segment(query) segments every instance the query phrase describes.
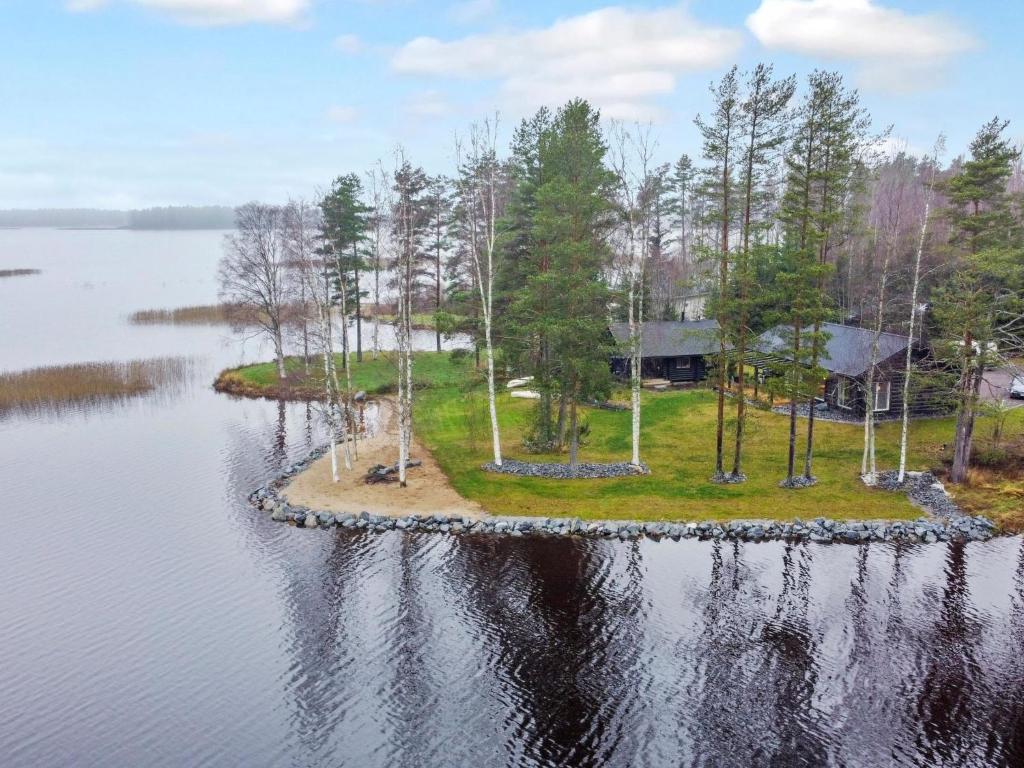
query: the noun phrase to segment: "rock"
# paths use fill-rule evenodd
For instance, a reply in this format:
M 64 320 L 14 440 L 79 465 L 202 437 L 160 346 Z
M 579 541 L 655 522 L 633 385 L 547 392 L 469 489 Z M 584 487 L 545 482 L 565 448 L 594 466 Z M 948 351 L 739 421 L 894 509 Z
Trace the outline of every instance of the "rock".
M 309 515 L 305 515 L 304 524 L 305 528 L 314 528 L 318 526 L 319 522 L 316 516 L 312 514 L 307 514 Z

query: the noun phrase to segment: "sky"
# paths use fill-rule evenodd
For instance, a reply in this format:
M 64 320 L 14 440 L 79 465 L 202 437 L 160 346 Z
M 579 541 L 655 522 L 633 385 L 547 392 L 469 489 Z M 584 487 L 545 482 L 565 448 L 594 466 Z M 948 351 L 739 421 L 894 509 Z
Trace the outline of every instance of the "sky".
M 505 140 L 519 120 L 543 105 L 554 107 L 577 95 L 590 99 L 606 118 L 651 124 L 661 161 L 701 152 L 693 118 L 710 107 L 709 84 L 734 64 L 747 69 L 762 61 L 773 64 L 778 75 L 805 75 L 816 68 L 838 70 L 858 91 L 878 130 L 892 125 L 892 135 L 912 150 L 927 154 L 940 131 L 947 136 L 949 156 L 963 153 L 977 128 L 995 114 L 1011 120 L 1010 135 L 1023 138 L 1024 13 L 1019 0 L 702 0 L 613 4 L 570 0 L 0 0 L 0 208 L 71 207 L 125 208 L 177 204 L 236 204 L 253 199 L 280 202 L 291 196 L 311 196 L 342 172 L 364 172 L 378 161 L 393 168 L 396 146 L 432 174 L 452 170 L 455 135 L 495 113 Z

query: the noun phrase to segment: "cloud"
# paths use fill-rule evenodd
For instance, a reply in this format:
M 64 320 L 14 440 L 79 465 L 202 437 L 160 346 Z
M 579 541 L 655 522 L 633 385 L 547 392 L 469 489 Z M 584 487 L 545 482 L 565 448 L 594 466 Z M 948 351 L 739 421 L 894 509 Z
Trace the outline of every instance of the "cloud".
M 339 51 L 349 55 L 357 55 L 363 52 L 365 47 L 361 39 L 356 34 L 346 34 L 336 37 L 333 43 L 334 48 Z
M 498 0 L 466 0 L 452 5 L 448 10 L 448 17 L 457 24 L 472 24 L 496 15 L 498 11 Z
M 225 26 L 251 23 L 290 24 L 300 22 L 310 7 L 310 0 L 120 0 L 125 2 L 162 12 L 181 23 L 200 26 Z M 68 0 L 65 7 L 74 12 L 88 12 L 98 10 L 111 4 L 114 0 Z
M 747 27 L 766 48 L 791 51 L 809 56 L 858 62 L 861 66 L 858 75 L 863 85 L 884 90 L 903 91 L 938 83 L 942 75 L 943 65 L 956 55 L 974 49 L 978 42 L 951 20 L 936 14 L 911 15 L 900 10 L 881 6 L 872 0 L 762 0 L 761 5 L 746 19 Z
M 441 117 L 451 112 L 451 106 L 443 94 L 435 90 L 427 90 L 414 95 L 405 106 L 406 110 L 410 115 L 418 117 L 431 118 Z
M 350 106 L 334 105 L 329 108 L 327 112 L 327 116 L 332 122 L 345 124 L 355 122 L 359 117 L 359 111 L 354 107 Z
M 654 113 L 651 98 L 673 92 L 678 74 L 721 66 L 735 56 L 742 42 L 738 31 L 702 25 L 681 8 L 644 11 L 612 7 L 562 19 L 545 28 L 493 34 L 478 34 L 447 42 L 422 36 L 406 43 L 392 56 L 391 65 L 398 73 L 499 81 L 501 94 L 514 108 L 528 108 L 580 96 L 593 100 L 608 116 L 630 118 Z

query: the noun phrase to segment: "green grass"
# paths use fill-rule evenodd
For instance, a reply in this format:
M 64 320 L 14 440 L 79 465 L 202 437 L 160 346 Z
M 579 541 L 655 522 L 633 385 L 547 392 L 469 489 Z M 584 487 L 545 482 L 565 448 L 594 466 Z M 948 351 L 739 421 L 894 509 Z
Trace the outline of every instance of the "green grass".
M 713 394 L 704 390 L 645 394 L 641 449 L 651 475 L 601 480 L 553 480 L 496 475 L 479 469 L 490 457 L 490 433 L 484 396 L 448 388 L 417 393 L 416 422 L 419 438 L 426 443 L 455 487 L 465 497 L 478 501 L 493 513 L 598 519 L 685 520 L 812 517 L 911 519 L 922 514 L 902 495 L 864 487 L 859 478 L 862 449 L 862 427 L 819 421 L 816 426 L 815 488 L 784 491 L 776 485 L 783 476 L 788 442 L 788 418 L 770 412 L 752 411 L 748 423 L 744 468 L 749 479 L 745 484 L 724 486 L 709 482 L 714 460 L 715 407 Z M 630 412 L 587 411 L 592 434 L 581 460 L 607 461 L 629 458 Z M 539 461 L 564 461 L 566 457 L 527 455 L 520 447 L 532 404 L 503 395 L 498 401 L 505 457 Z M 954 430 L 951 418 L 923 420 L 911 424 L 910 468 L 931 468 Z M 897 465 L 899 424 L 892 423 L 879 426 L 877 441 L 878 466 L 891 469 Z M 1017 429 L 1024 428 L 1024 419 L 1017 418 Z M 801 419 L 801 450 L 805 421 Z
M 819 485 L 805 490 L 782 490 L 777 485 L 784 474 L 788 440 L 788 417 L 766 411 L 749 411 L 744 457 L 745 484 L 723 486 L 709 482 L 714 463 L 715 399 L 706 389 L 644 394 L 641 452 L 652 473 L 646 476 L 595 480 L 555 480 L 498 475 L 479 468 L 491 458 L 490 428 L 482 374 L 473 367 L 472 355 L 454 359 L 449 353 L 423 353 L 415 355 L 415 427 L 418 438 L 429 448 L 457 491 L 493 513 L 598 519 L 695 520 L 812 518 L 818 515 L 851 519 L 912 519 L 922 514 L 902 495 L 864 487 L 859 477 L 863 440 L 861 425 L 816 422 L 815 472 Z M 630 412 L 584 409 L 591 436 L 581 451 L 582 461 L 623 461 L 630 455 Z M 515 399 L 502 390 L 498 404 L 504 457 L 535 461 L 566 461 L 566 456 L 528 454 L 521 446 L 535 402 Z M 953 437 L 952 417 L 912 421 L 909 460 L 910 469 L 930 469 L 940 466 L 944 447 Z M 1021 509 L 1020 483 L 987 480 L 953 492 L 970 510 L 997 515 Z M 392 354 L 353 365 L 354 386 L 370 392 L 393 392 L 397 371 Z M 900 423 L 890 422 L 878 426 L 877 451 L 880 469 L 897 467 Z M 232 371 L 257 393 L 277 386 L 276 368 L 269 362 Z M 1005 429 L 1010 436 L 1024 433 L 1023 407 L 1011 415 Z M 290 380 L 303 381 L 301 360 L 289 359 Z M 801 468 L 806 421 L 801 418 L 798 448 Z M 976 433 L 983 438 L 991 428 L 986 418 L 979 418 Z M 726 424 L 730 438 L 735 424 Z
M 453 387 L 473 377 L 473 356 L 453 357 L 450 353 L 418 352 L 414 358 L 413 373 L 414 387 Z M 397 375 L 397 358 L 394 352 L 381 353 L 375 361 L 369 352 L 364 352 L 364 360 L 360 363 L 355 362 L 352 355 L 352 375 L 354 388 L 376 394 L 391 392 L 396 389 Z M 229 372 L 244 384 L 252 387 L 270 390 L 279 385 L 276 363 L 271 362 L 242 367 Z M 306 378 L 301 358 L 289 357 L 285 360 L 289 384 L 319 389 L 322 383 L 323 365 L 321 358 L 313 358 L 310 363 L 310 376 Z M 341 355 L 335 355 L 339 381 L 344 387 L 346 379 Z

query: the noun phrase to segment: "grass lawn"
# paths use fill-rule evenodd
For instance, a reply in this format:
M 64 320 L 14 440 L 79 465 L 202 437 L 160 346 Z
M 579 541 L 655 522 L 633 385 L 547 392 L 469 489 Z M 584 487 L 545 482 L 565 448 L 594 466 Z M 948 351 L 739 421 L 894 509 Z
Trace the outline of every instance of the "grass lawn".
M 922 514 L 900 494 L 865 488 L 859 478 L 863 436 L 862 426 L 817 421 L 815 471 L 819 485 L 809 489 L 783 490 L 777 485 L 784 472 L 788 440 L 788 417 L 764 411 L 749 411 L 744 469 L 749 479 L 745 484 L 724 486 L 709 483 L 714 457 L 715 399 L 711 391 L 699 390 L 644 393 L 641 455 L 652 471 L 648 476 L 594 480 L 555 480 L 497 475 L 479 468 L 492 457 L 485 386 L 469 355 L 456 360 L 448 353 L 416 353 L 413 375 L 419 387 L 414 401 L 416 436 L 429 448 L 457 491 L 493 513 L 595 519 L 688 520 L 814 517 L 912 519 Z M 980 473 L 970 487 L 951 489 L 964 506 L 1010 523 L 1024 510 L 1024 489 L 1017 478 L 994 477 Z M 630 412 L 584 409 L 591 430 L 588 442 L 581 450 L 581 461 L 622 461 L 630 456 Z M 535 402 L 512 398 L 504 390 L 498 402 L 504 457 L 532 461 L 567 461 L 566 456 L 528 454 L 521 445 Z M 909 468 L 927 469 L 939 466 L 944 445 L 953 437 L 953 418 L 912 421 Z M 396 372 L 393 355 L 371 361 L 369 357 L 352 367 L 355 387 L 372 392 L 392 391 Z M 878 464 L 881 469 L 895 468 L 898 461 L 899 422 L 879 424 L 877 436 Z M 261 364 L 231 372 L 257 387 L 277 385 L 274 364 Z M 1005 428 L 1010 436 L 1024 433 L 1023 407 L 1012 414 Z M 988 434 L 988 419 L 980 418 L 975 432 L 980 437 Z M 801 468 L 805 421 L 801 418 L 798 448 Z M 289 368 L 301 376 L 301 361 L 289 360 Z
M 414 387 L 453 387 L 469 380 L 476 380 L 472 355 L 453 357 L 450 353 L 420 352 L 415 355 L 413 369 Z M 381 353 L 375 361 L 369 352 L 364 352 L 364 360 L 360 363 L 352 362 L 353 387 L 374 394 L 382 394 L 396 391 L 397 359 L 395 352 Z M 268 362 L 226 371 L 220 376 L 233 378 L 245 386 L 269 393 L 279 386 L 276 363 Z M 323 365 L 321 357 L 310 361 L 310 377 L 305 377 L 302 359 L 298 357 L 287 357 L 286 364 L 288 379 L 285 385 L 317 392 L 322 391 Z M 336 355 L 336 365 L 340 384 L 344 387 L 346 382 L 341 355 Z

